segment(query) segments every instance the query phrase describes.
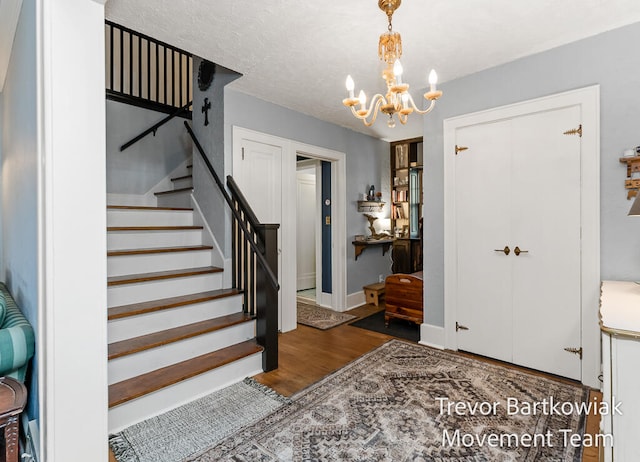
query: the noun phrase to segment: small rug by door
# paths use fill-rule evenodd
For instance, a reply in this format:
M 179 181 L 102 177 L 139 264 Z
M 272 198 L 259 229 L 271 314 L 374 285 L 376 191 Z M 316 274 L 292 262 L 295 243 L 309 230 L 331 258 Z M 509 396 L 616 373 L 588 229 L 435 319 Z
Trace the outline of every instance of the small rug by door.
M 393 336 L 414 342 L 418 342 L 420 339 L 420 327 L 416 324 L 409 321 L 398 319 L 392 319 L 389 324 L 389 327 L 385 326 L 384 313 L 384 309 L 364 318 L 363 318 L 349 324 L 351 326 L 365 329 Z
M 524 462 L 580 461 L 581 448 L 564 443 L 564 436 L 583 435 L 585 416 L 569 408 L 585 401 L 588 390 L 580 386 L 563 383 L 510 368 L 398 340 L 392 340 L 292 397 L 292 402 L 224 440 L 216 446 L 187 460 L 195 462 L 246 461 L 395 461 Z M 541 404 L 532 416 L 532 405 L 547 402 L 559 403 L 568 412 L 553 412 Z M 448 403 L 464 403 L 459 407 L 450 407 Z M 509 409 L 508 402 L 516 407 Z
M 356 316 L 334 311 L 329 309 L 302 302 L 298 300 L 297 303 L 297 323 L 323 330 L 326 330 L 356 318 Z
M 246 425 L 253 423 L 290 401 L 269 388 L 251 379 L 245 380 L 160 415 L 131 426 L 109 437 L 109 444 L 117 462 L 178 462 L 192 454 L 202 451 Z

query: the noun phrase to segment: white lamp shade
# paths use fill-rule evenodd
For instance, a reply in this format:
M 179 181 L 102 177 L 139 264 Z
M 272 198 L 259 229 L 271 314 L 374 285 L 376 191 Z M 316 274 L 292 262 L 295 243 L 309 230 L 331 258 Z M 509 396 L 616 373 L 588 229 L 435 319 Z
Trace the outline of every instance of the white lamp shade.
M 640 194 L 638 194 L 635 199 L 628 213 L 628 216 L 640 216 Z

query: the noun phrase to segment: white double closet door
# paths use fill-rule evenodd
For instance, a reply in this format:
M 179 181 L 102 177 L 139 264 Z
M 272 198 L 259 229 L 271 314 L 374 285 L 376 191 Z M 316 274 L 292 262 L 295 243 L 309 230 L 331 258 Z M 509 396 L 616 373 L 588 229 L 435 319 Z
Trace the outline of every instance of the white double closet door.
M 456 334 L 459 349 L 576 379 L 581 379 L 581 357 L 564 349 L 581 347 L 581 167 L 580 137 L 562 134 L 580 123 L 580 106 L 572 106 L 503 120 L 458 128 L 455 133 L 455 144 L 469 148 L 455 157 L 455 204 L 457 263 L 457 322 L 462 327 Z

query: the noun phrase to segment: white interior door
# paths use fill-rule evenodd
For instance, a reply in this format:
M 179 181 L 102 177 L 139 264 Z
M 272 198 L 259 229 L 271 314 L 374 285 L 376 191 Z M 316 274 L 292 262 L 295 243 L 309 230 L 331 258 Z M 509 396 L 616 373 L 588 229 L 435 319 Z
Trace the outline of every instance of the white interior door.
M 581 229 L 580 216 L 581 148 L 580 137 L 564 135 L 563 132 L 572 127 L 580 120 L 580 107 L 574 106 L 516 118 L 512 125 L 513 142 L 512 159 L 512 245 L 526 251 L 517 256 L 513 253 L 513 363 L 576 379 L 581 379 L 580 357 L 564 350 L 565 348 L 581 348 L 581 320 L 580 275 Z
M 250 205 L 259 221 L 266 224 L 271 223 L 282 224 L 282 155 L 283 147 L 264 143 L 242 138 L 241 143 L 242 157 L 235 161 L 233 169 L 234 178 Z M 282 301 L 279 295 L 278 311 L 279 315 L 279 327 L 282 327 Z M 282 269 L 281 254 L 279 250 L 278 267 L 278 279 L 282 281 Z M 281 242 L 282 233 L 278 232 L 278 250 L 282 248 Z
M 299 291 L 316 287 L 316 216 L 317 208 L 315 167 L 297 171 L 297 231 L 296 236 L 297 290 Z
M 456 176 L 455 206 L 456 216 L 458 306 L 458 322 L 461 328 L 458 332 L 458 345 L 460 349 L 511 362 L 512 327 L 511 320 L 511 259 L 501 250 L 510 245 L 510 197 L 504 192 L 510 189 L 510 141 L 503 134 L 509 131 L 510 121 L 463 127 L 456 132 L 456 145 L 469 148 L 458 154 L 455 160 Z
M 581 379 L 581 359 L 564 348 L 581 348 L 581 277 L 580 254 L 581 244 L 580 137 L 563 135 L 563 131 L 580 121 L 580 108 L 573 106 L 495 122 L 461 127 L 456 132 L 456 145 L 469 147 L 455 159 L 455 193 L 457 257 L 458 321 L 464 328 L 457 333 L 458 348 L 575 379 Z

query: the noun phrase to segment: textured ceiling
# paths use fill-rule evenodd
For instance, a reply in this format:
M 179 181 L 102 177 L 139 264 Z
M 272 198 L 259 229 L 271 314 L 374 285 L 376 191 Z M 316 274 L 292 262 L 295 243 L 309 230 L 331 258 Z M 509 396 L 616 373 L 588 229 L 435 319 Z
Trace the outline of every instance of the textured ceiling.
M 378 37 L 387 28 L 386 17 L 378 8 L 376 0 L 347 0 L 330 2 L 317 0 L 109 0 L 105 6 L 108 19 L 180 47 L 244 75 L 230 85 L 237 90 L 318 118 L 387 140 L 411 138 L 422 134 L 422 116 L 412 115 L 407 125 L 389 129 L 383 116 L 370 128 L 365 127 L 340 103 L 346 95 L 344 84 L 346 74 L 351 74 L 356 82 L 356 94 L 362 87 L 369 96 L 384 90 L 384 82 L 380 76 L 382 66 L 377 56 Z M 393 18 L 393 29 L 402 34 L 404 81 L 412 84 L 411 93 L 419 102 L 430 68 L 436 68 L 441 82 L 453 79 L 625 25 L 640 21 L 640 0 L 404 0 Z M 438 104 L 446 104 L 446 93 Z

